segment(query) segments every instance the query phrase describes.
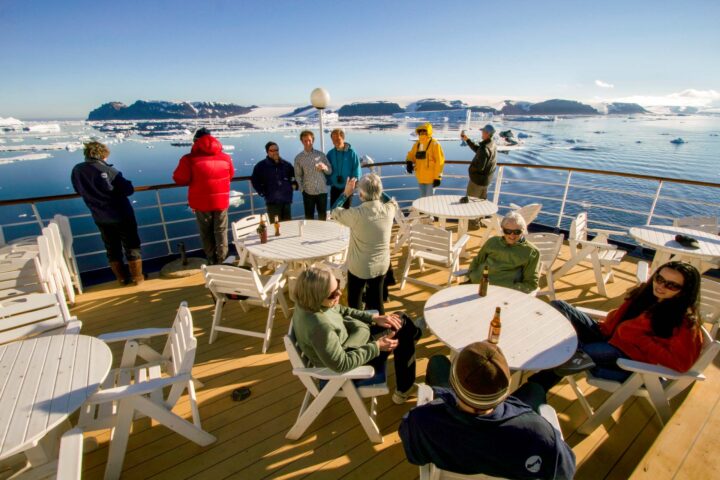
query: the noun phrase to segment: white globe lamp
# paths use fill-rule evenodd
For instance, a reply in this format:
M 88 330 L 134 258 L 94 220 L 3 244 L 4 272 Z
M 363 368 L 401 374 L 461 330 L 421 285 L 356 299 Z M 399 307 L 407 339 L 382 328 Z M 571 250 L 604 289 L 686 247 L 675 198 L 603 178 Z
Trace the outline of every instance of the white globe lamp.
M 324 154 L 325 151 L 325 147 L 323 127 L 323 111 L 328 105 L 330 101 L 330 95 L 324 88 L 318 87 L 311 92 L 310 99 L 312 106 L 318 109 L 320 130 L 319 135 L 320 137 L 321 149 Z

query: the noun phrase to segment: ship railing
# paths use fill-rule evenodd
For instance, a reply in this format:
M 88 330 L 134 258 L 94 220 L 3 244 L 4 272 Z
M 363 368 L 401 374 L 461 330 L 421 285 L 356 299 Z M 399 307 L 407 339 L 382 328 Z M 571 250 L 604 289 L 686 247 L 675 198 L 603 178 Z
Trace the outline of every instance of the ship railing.
M 674 217 L 696 214 L 719 215 L 720 202 L 707 200 L 720 198 L 717 183 L 572 167 L 506 163 L 500 162 L 488 195 L 499 207 L 501 213 L 510 209 L 513 203 L 543 203 L 543 209 L 537 222 L 559 230 L 567 228 L 572 218 L 580 211 L 590 211 L 592 225 L 622 230 L 632 226 L 654 223 L 670 223 Z M 91 217 L 78 195 L 68 194 L 0 201 L 0 218 L 7 217 L 7 210 L 24 219 L 0 224 L 0 242 L 4 236 L 7 242 L 19 237 L 39 234 L 41 228 L 58 212 L 70 217 L 73 228 L 76 253 L 83 271 L 104 267 L 104 250 Z M 172 248 L 179 242 L 187 242 L 188 251 L 201 247 L 197 229 L 186 225 L 196 221 L 187 204 L 184 188 L 171 183 L 136 187 L 134 206 L 142 238 L 152 238 L 142 243 L 145 258 L 164 257 L 178 252 Z M 405 162 L 385 162 L 362 166 L 377 173 L 382 177 L 387 193 L 397 198 L 401 206 L 409 208 L 418 191 L 414 175 L 405 174 Z M 236 194 L 233 198 L 241 197 L 242 205 L 229 209 L 230 221 L 265 210 L 262 201 L 252 189 L 249 176 L 234 177 L 231 187 Z M 468 161 L 448 160 L 442 182 L 435 194 L 465 194 Z M 702 188 L 712 193 L 702 195 L 693 194 Z M 607 201 L 611 197 L 625 199 L 620 203 Z

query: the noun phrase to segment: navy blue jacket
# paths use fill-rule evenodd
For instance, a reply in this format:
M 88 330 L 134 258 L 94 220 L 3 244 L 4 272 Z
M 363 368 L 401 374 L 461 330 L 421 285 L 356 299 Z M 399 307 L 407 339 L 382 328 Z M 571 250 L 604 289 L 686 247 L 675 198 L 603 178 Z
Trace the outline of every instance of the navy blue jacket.
M 98 223 L 116 223 L 134 219 L 134 213 L 128 197 L 134 193 L 134 188 L 131 182 L 123 177 L 122 173 L 103 161 L 91 159 L 85 161 L 74 166 L 71 176 L 72 185 L 75 191 L 80 194 L 91 212 L 94 220 Z
M 271 204 L 292 203 L 293 193 L 293 182 L 295 182 L 294 167 L 288 162 L 281 158 L 277 164 L 267 156 L 265 159 L 257 163 L 254 168 L 251 179 L 252 185 L 256 192 L 265 199 L 265 202 Z
M 463 474 L 479 474 L 520 479 L 572 479 L 575 471 L 575 455 L 551 425 L 526 404 L 511 395 L 488 415 L 475 415 L 459 410 L 453 390 L 434 387 L 435 399 L 430 403 L 411 410 L 401 421 L 399 432 L 409 462 L 418 465 L 433 463 L 441 469 Z

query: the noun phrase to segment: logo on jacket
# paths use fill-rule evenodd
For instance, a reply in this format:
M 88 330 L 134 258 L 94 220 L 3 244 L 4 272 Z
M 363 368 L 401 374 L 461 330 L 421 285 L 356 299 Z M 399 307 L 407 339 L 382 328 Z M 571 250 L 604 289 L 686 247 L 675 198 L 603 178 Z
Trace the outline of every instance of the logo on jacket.
M 525 460 L 525 466 L 528 471 L 532 473 L 536 473 L 540 471 L 542 463 L 541 457 L 537 455 L 533 455 Z

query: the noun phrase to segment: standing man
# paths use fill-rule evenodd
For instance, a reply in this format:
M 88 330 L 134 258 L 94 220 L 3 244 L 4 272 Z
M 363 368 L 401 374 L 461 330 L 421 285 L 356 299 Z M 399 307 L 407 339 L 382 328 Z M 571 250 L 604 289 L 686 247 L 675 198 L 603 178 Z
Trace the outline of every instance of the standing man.
M 209 264 L 221 264 L 227 256 L 228 251 L 227 228 L 228 221 L 227 212 L 229 202 L 230 182 L 234 174 L 234 168 L 231 157 L 222 152 L 222 144 L 205 128 L 200 128 L 195 134 L 191 152 L 181 158 L 173 174 L 173 179 L 177 185 L 188 185 L 188 200 L 190 207 L 195 213 L 204 251 Z
M 74 166 L 71 176 L 71 180 L 74 190 L 81 195 L 85 203 L 90 210 L 94 221 L 99 229 L 105 248 L 110 267 L 120 286 L 127 283 L 123 261 L 123 249 L 128 263 L 132 282 L 137 285 L 144 281 L 140 248 L 141 244 L 138 234 L 136 219 L 128 197 L 134 193 L 134 188 L 131 182 L 123 177 L 122 173 L 106 162 L 111 152 L 103 143 L 92 141 L 84 144 L 84 153 L 85 161 Z
M 344 191 L 349 178 L 359 179 L 361 175 L 361 163 L 360 159 L 349 143 L 345 143 L 345 134 L 343 130 L 338 128 L 331 132 L 331 137 L 334 147 L 328 152 L 327 157 L 333 173 L 327 177 L 330 187 L 330 204 L 332 208 L 339 197 Z M 352 196 L 349 196 L 343 205 L 344 209 L 349 209 L 351 205 Z
M 291 206 L 293 194 L 293 190 L 297 190 L 299 184 L 295 181 L 294 168 L 290 163 L 280 157 L 278 144 L 271 141 L 264 146 L 267 154 L 265 159 L 257 163 L 253 170 L 251 181 L 254 189 L 265 201 L 268 216 L 271 223 L 277 217 L 280 221 L 291 220 Z
M 304 212 L 306 219 L 313 219 L 316 208 L 319 220 L 326 220 L 327 204 L 327 181 L 326 176 L 332 174 L 332 169 L 324 153 L 313 148 L 314 134 L 308 130 L 303 130 L 300 135 L 300 139 L 303 145 L 303 150 L 295 157 L 294 164 L 296 179 L 303 196 Z
M 406 159 L 406 169 L 408 173 L 415 173 L 419 186 L 421 197 L 430 196 L 434 194 L 434 189 L 438 187 L 441 183 L 445 157 L 440 143 L 432 138 L 432 126 L 429 122 L 415 128 L 418 139 L 413 145 L 412 149 L 408 153 Z
M 475 155 L 469 167 L 469 181 L 467 186 L 466 195 L 469 197 L 474 197 L 482 199 L 487 199 L 488 187 L 496 168 L 496 146 L 493 140 L 495 129 L 491 124 L 486 124 L 482 130 L 482 140 L 479 145 L 475 143 L 465 135 L 464 130 L 461 134 L 461 139 L 467 143 L 468 147 L 472 149 Z

